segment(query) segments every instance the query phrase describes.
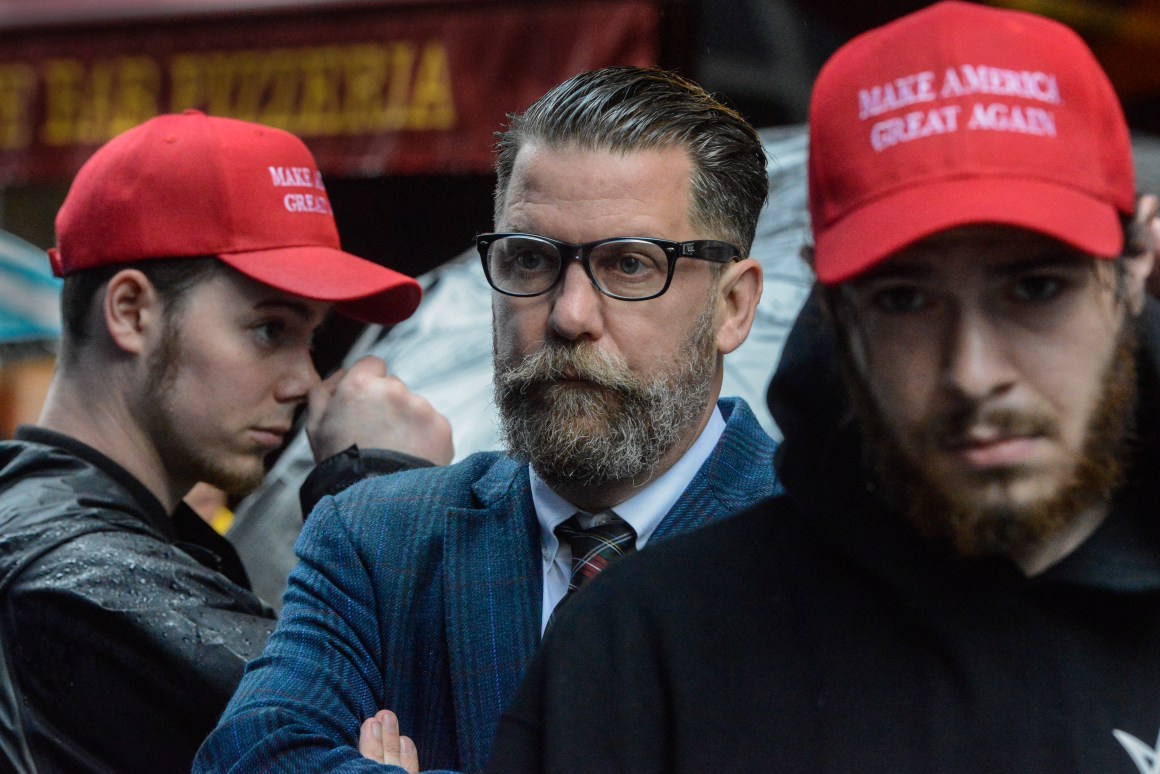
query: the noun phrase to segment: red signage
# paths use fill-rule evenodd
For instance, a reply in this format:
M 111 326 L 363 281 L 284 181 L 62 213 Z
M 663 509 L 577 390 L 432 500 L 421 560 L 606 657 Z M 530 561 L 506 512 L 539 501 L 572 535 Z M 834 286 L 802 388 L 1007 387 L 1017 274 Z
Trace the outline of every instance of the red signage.
M 31 182 L 67 182 L 92 151 L 116 134 L 152 116 L 192 108 L 281 127 L 307 140 L 326 175 L 372 176 L 434 172 L 486 172 L 491 169 L 493 136 L 509 112 L 521 110 L 552 86 L 578 71 L 614 64 L 655 64 L 659 45 L 659 3 L 654 0 L 586 0 L 582 2 L 523 4 L 392 4 L 379 7 L 85 28 L 6 30 L 0 53 L 0 186 Z

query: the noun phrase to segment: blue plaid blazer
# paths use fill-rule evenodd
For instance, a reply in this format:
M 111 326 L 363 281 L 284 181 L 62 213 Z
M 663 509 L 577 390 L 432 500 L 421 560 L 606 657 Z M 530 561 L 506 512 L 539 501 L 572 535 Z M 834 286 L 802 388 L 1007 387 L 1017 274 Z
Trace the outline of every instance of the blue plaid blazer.
M 199 752 L 195 772 L 383 771 L 382 765 L 360 758 L 356 745 L 360 723 L 383 707 L 398 713 L 402 732 L 415 739 L 424 770 L 480 771 L 484 767 L 502 708 L 512 697 L 541 637 L 542 579 L 539 529 L 530 494 L 527 466 L 496 452 L 483 452 L 448 467 L 413 470 L 365 481 L 317 505 L 295 547 L 300 561 L 290 577 L 282 617 L 263 654 L 251 662 L 219 725 Z M 740 398 L 719 401 L 727 426 L 719 444 L 650 539 L 649 544 L 731 515 L 778 491 L 772 461 L 775 445 Z

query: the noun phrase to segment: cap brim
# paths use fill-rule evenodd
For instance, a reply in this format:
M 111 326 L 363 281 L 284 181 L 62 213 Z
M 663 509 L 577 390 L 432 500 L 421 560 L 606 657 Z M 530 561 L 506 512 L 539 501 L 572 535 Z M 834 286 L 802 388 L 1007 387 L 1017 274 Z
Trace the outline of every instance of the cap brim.
M 850 215 L 815 234 L 815 271 L 820 282 L 829 286 L 852 278 L 913 243 L 954 227 L 981 224 L 1009 225 L 1042 233 L 1096 258 L 1118 258 L 1124 246 L 1120 212 L 1114 206 L 1073 189 L 1044 181 L 987 177 L 931 182 L 896 191 L 858 207 Z
M 335 303 L 338 311 L 347 316 L 366 322 L 390 325 L 408 318 L 418 307 L 422 294 L 419 284 L 412 278 L 370 261 L 336 249 L 316 246 L 302 246 L 239 253 L 219 254 L 218 258 L 247 277 L 290 294 L 309 299 Z

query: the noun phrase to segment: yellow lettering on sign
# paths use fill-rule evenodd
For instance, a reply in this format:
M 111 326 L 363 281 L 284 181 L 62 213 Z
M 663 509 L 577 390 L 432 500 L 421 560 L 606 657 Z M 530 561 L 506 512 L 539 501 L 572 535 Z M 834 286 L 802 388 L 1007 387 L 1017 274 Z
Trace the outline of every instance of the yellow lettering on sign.
M 450 71 L 446 51 L 442 45 L 428 45 L 424 50 L 417 69 L 409 125 L 413 129 L 439 130 L 453 127 L 456 118 L 454 105 Z
M 34 70 L 29 66 L 21 64 L 0 66 L 0 150 L 19 150 L 25 148 L 30 144 L 32 133 L 31 107 L 36 87 L 36 78 Z
M 51 146 L 63 146 L 75 142 L 76 128 L 79 111 L 81 85 L 85 78 L 85 69 L 82 62 L 75 60 L 50 60 L 44 63 L 42 73 L 45 92 L 45 119 L 41 131 L 41 138 L 44 143 Z
M 382 130 L 381 119 L 381 105 L 382 95 L 388 81 L 388 48 L 376 45 L 362 45 L 347 49 L 342 59 L 342 78 L 345 83 L 345 96 L 342 112 L 342 129 L 337 133 L 354 135 L 376 133 Z
M 208 108 L 205 90 L 207 64 L 203 63 L 204 57 L 184 54 L 180 54 L 172 57 L 169 61 L 170 93 L 170 109 L 174 110 L 178 106 L 192 107 L 197 106 Z
M 105 132 L 107 136 L 111 137 L 137 125 L 158 114 L 161 79 L 160 67 L 154 59 L 147 57 L 124 57 L 117 60 L 113 106 Z
M 404 130 L 441 130 L 453 127 L 457 118 L 447 48 L 436 40 L 420 48 L 407 40 L 380 44 L 180 54 L 170 58 L 171 112 L 197 107 L 215 115 L 226 115 L 276 126 L 304 137 L 372 134 Z
M 303 72 L 298 124 L 302 133 L 309 135 L 335 135 L 343 133 L 342 94 L 341 90 L 343 49 L 335 47 L 312 49 L 302 61 Z
M 411 79 L 417 54 L 415 45 L 403 42 L 395 45 L 390 52 L 389 87 L 386 100 L 378 112 L 381 123 L 380 128 L 387 131 L 397 131 L 406 127 L 409 113 L 409 99 L 411 91 Z
M 157 114 L 160 85 L 160 71 L 155 61 L 147 57 L 118 57 L 96 60 L 87 68 L 81 61 L 68 59 L 49 60 L 44 63 L 42 73 L 45 91 L 45 120 L 41 130 L 41 139 L 46 145 L 99 144 Z

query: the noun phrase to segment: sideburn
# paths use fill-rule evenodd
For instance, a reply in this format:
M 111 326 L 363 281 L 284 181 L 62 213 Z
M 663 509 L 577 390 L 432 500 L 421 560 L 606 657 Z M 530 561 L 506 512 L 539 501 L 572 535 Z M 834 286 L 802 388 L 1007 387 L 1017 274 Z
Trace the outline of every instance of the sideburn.
M 147 382 L 146 383 L 148 392 L 156 400 L 161 400 L 171 389 L 177 376 L 181 354 L 181 339 L 180 335 L 181 319 L 180 310 L 168 310 L 164 320 L 164 325 L 159 346 L 149 365 Z

